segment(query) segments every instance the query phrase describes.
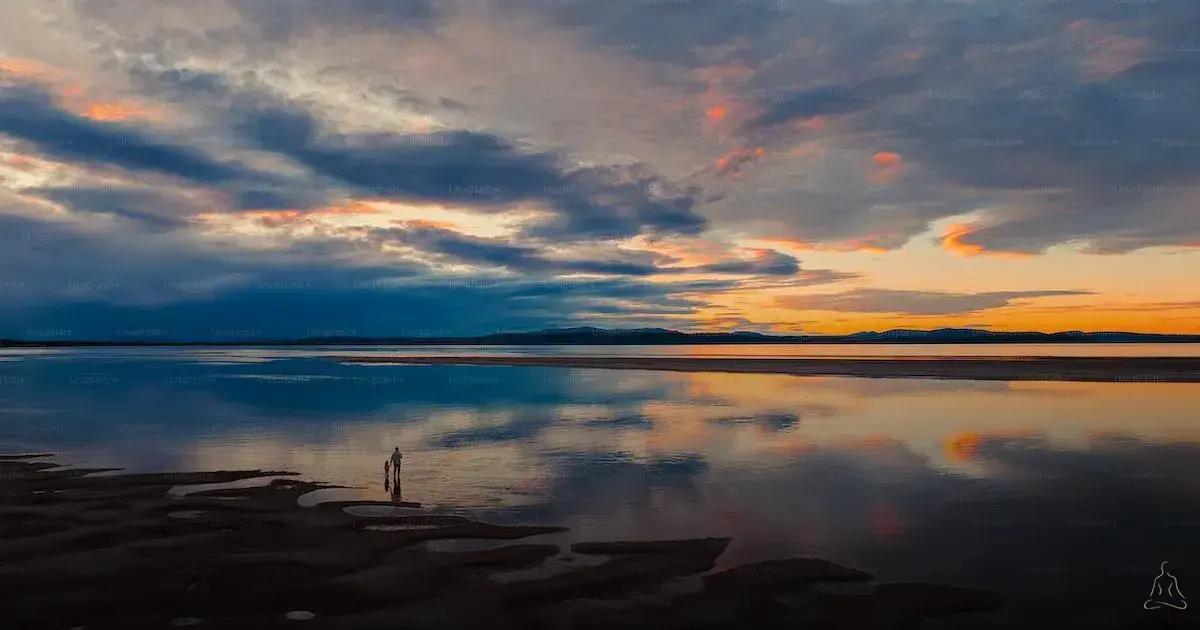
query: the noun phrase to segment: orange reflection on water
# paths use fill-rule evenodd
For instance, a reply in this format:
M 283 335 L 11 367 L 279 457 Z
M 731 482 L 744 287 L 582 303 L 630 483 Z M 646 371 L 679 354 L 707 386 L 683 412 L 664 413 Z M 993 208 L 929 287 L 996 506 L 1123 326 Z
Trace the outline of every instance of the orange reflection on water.
M 982 442 L 981 436 L 977 433 L 971 431 L 967 431 L 948 438 L 945 443 L 945 452 L 947 457 L 954 462 L 964 463 L 973 460 L 977 454 L 979 447 Z
M 718 470 L 784 471 L 833 453 L 854 459 L 877 473 L 896 478 L 931 467 L 951 473 L 974 476 L 1000 474 L 986 445 L 992 440 L 1033 439 L 1050 447 L 1071 450 L 1086 449 L 1111 435 L 1129 436 L 1148 443 L 1200 442 L 1200 428 L 1193 420 L 1200 401 L 1200 385 L 1157 383 L 1071 383 L 952 381 L 909 379 L 806 378 L 783 375 L 594 371 L 579 371 L 580 403 L 571 396 L 536 407 L 469 405 L 411 410 L 333 427 L 325 443 L 305 443 L 286 434 L 249 428 L 195 446 L 193 468 L 275 467 L 301 470 L 318 478 L 370 487 L 392 444 L 405 451 L 406 498 L 446 505 L 524 505 L 549 500 L 563 473 L 562 462 L 594 458 L 615 465 L 697 461 L 701 476 Z M 879 507 L 871 517 L 872 531 L 886 536 L 902 527 L 892 508 Z M 589 402 L 588 393 L 594 386 L 624 393 L 620 406 Z

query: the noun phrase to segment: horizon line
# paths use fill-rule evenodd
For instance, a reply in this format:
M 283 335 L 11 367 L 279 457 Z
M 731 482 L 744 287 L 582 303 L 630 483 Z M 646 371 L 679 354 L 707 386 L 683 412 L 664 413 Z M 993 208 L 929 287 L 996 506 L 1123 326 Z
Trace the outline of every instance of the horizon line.
M 92 339 L 86 338 L 25 339 L 0 337 L 0 347 L 25 346 L 239 346 L 264 344 L 275 345 L 336 345 L 340 343 L 366 344 L 404 341 L 422 343 L 480 342 L 495 337 L 526 336 L 535 339 L 539 336 L 572 335 L 584 337 L 586 341 L 562 342 L 572 345 L 589 345 L 585 338 L 608 339 L 633 338 L 643 336 L 718 338 L 751 337 L 759 343 L 784 343 L 800 340 L 808 342 L 826 340 L 850 343 L 897 343 L 895 339 L 862 338 L 862 336 L 905 335 L 981 335 L 979 339 L 970 340 L 929 338 L 904 340 L 905 343 L 1021 343 L 1029 340 L 1010 340 L 1005 337 L 1035 336 L 1042 337 L 1067 337 L 1067 343 L 1186 342 L 1200 342 L 1200 333 L 1168 333 L 1113 330 L 1092 331 L 1074 330 L 1046 331 L 995 331 L 977 328 L 897 328 L 882 330 L 866 330 L 840 334 L 766 333 L 745 330 L 727 331 L 684 331 L 662 328 L 609 329 L 588 326 L 518 331 L 502 331 L 470 335 L 424 336 L 392 335 L 373 336 L 361 335 L 310 335 L 302 337 L 250 337 L 239 339 L 210 339 L 124 338 Z M 1107 335 L 1145 338 L 1129 341 L 1094 339 Z

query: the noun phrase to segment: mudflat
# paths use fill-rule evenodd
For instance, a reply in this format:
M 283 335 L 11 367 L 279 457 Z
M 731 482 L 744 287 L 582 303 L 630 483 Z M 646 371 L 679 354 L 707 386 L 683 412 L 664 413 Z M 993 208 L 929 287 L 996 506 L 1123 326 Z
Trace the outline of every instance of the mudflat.
M 107 471 L 61 467 L 41 454 L 0 456 L 0 572 L 5 628 L 156 629 L 186 627 L 233 629 L 294 628 L 383 629 L 406 628 L 740 628 L 751 615 L 757 628 L 912 628 L 923 618 L 995 610 L 1003 601 L 995 593 L 924 583 L 876 584 L 871 574 L 815 558 L 785 558 L 714 571 L 731 539 L 579 542 L 565 549 L 544 537 L 564 529 L 553 525 L 493 525 L 461 515 L 420 509 L 411 503 L 340 501 L 302 508 L 296 500 L 303 494 L 331 486 L 297 479 L 285 471 L 250 470 L 143 474 L 99 474 Z M 489 540 L 490 547 L 440 552 L 423 543 L 448 539 Z M 264 485 L 234 488 L 203 487 L 256 478 L 270 478 Z M 375 516 L 354 515 L 350 508 L 364 505 L 393 507 Z M 689 578 L 693 584 L 680 592 L 667 584 Z M 538 570 L 557 557 L 562 571 Z M 179 483 L 193 488 L 185 495 L 169 491 Z M 829 592 L 825 587 L 838 583 L 853 588 Z
M 810 376 L 846 376 L 880 378 L 935 378 L 940 379 L 1123 382 L 1200 382 L 1200 359 L 1187 357 L 1020 357 L 856 358 L 834 357 L 804 358 L 663 357 L 607 356 L 544 356 L 432 355 L 428 356 L 410 356 L 334 357 L 341 361 L 350 363 L 488 365 L 503 366 L 529 366 L 698 372 L 757 373 L 788 374 Z

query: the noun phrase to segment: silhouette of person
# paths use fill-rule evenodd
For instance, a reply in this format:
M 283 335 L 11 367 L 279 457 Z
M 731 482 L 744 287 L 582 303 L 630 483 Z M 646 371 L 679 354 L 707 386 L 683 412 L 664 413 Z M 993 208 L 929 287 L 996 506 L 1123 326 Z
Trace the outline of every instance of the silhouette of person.
M 396 487 L 400 486 L 400 472 L 402 461 L 402 454 L 399 452 L 398 447 L 395 447 L 388 463 L 390 463 L 392 474 L 392 485 Z
M 1142 606 L 1148 610 L 1158 609 L 1164 606 L 1182 610 L 1187 609 L 1187 601 L 1180 591 L 1177 578 L 1166 570 L 1167 561 L 1163 561 L 1160 566 L 1160 573 L 1155 577 L 1149 597 Z

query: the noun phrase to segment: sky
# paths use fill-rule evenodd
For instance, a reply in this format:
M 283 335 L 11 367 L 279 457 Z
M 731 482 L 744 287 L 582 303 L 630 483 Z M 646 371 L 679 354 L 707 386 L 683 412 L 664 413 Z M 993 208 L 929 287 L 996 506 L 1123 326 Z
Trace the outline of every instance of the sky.
M 991 330 L 1200 332 L 1200 3 L 1190 0 L 208 0 L 46 0 L 0 4 L 0 338 L 244 340 L 263 337 L 465 335 L 579 325 L 820 334 L 896 328 L 977 327 Z

